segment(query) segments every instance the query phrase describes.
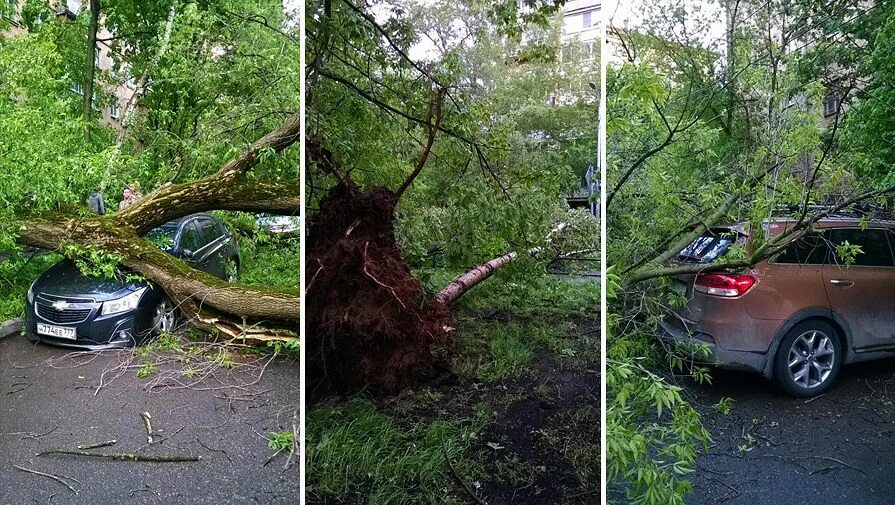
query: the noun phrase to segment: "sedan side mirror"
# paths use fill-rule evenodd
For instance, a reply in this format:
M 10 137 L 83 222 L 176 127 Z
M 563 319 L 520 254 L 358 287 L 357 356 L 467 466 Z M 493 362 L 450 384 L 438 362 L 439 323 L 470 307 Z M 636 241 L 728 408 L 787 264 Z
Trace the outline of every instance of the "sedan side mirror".
M 184 258 L 188 259 L 192 259 L 194 256 L 194 251 L 193 251 L 189 249 L 184 249 L 182 252 Z

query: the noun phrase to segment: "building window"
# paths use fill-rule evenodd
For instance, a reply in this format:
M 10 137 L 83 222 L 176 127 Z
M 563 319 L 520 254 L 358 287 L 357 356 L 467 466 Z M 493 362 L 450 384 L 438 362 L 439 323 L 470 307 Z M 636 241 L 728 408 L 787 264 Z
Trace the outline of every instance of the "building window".
M 560 47 L 560 61 L 564 63 L 569 63 L 573 61 L 573 50 L 571 45 L 567 44 Z
M 77 94 L 82 95 L 83 95 L 84 92 L 82 84 L 79 82 L 73 82 L 70 86 L 69 90 Z
M 120 115 L 120 108 L 118 104 L 117 103 L 113 103 L 110 107 L 109 112 L 111 118 L 115 119 L 119 119 Z
M 823 103 L 823 111 L 824 117 L 829 117 L 837 114 L 840 105 L 839 98 L 836 93 L 830 93 L 824 98 Z
M 592 11 L 585 11 L 582 16 L 583 20 L 583 28 L 587 29 L 593 26 L 592 13 Z
M 582 57 L 585 61 L 589 61 L 594 59 L 595 53 L 595 47 L 594 41 L 590 40 L 591 41 L 582 41 L 581 46 Z

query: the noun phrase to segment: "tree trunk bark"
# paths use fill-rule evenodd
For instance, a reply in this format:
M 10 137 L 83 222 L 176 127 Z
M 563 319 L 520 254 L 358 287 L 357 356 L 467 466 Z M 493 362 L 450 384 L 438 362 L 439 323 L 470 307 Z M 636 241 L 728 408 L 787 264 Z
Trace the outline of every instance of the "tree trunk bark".
M 492 276 L 499 269 L 516 260 L 519 255 L 515 252 L 510 252 L 477 266 L 456 278 L 441 290 L 436 297 L 437 301 L 446 305 L 450 305 L 461 297 L 473 287 Z M 544 241 L 545 245 L 529 249 L 528 253 L 532 256 L 538 256 L 547 245 L 551 244 L 555 236 L 563 231 L 567 227 L 567 223 L 559 223 L 546 237 Z

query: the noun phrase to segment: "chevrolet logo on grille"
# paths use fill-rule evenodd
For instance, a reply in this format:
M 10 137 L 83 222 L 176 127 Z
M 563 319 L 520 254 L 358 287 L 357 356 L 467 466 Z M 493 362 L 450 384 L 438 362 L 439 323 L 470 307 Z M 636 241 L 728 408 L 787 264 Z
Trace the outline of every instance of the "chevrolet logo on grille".
M 65 310 L 69 308 L 70 308 L 70 304 L 68 302 L 62 301 L 57 301 L 52 304 L 52 307 L 57 310 Z

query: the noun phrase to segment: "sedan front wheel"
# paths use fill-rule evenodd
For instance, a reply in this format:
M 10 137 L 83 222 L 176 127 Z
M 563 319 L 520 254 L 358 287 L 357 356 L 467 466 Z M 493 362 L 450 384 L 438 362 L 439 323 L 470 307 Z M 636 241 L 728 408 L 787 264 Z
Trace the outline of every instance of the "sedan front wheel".
M 153 312 L 152 323 L 152 334 L 157 335 L 163 333 L 171 333 L 175 329 L 177 320 L 177 311 L 172 302 L 168 297 L 163 297 L 156 306 Z

